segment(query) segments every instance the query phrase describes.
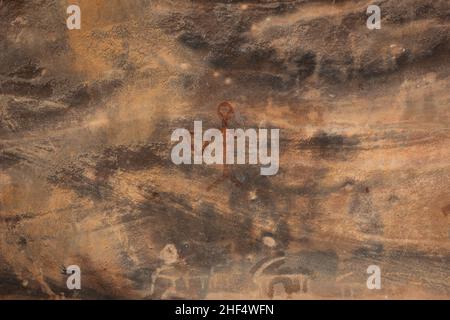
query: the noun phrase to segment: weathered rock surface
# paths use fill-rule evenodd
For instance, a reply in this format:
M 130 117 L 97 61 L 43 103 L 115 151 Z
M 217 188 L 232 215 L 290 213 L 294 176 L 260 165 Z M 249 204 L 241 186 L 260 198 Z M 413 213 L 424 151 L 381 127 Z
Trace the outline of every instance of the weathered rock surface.
M 246 298 L 450 298 L 450 127 L 450 4 L 448 0 L 234 1 L 126 0 L 4 0 L 0 2 L 0 268 L 0 298 L 240 298 L 244 292 Z M 170 161 L 171 133 L 176 128 L 192 128 L 194 120 L 203 120 L 205 127 L 221 127 L 215 108 L 224 100 L 231 101 L 239 114 L 232 126 L 280 128 L 280 172 L 274 177 L 263 177 L 256 166 L 236 166 L 231 169 L 242 184 L 240 188 L 227 181 L 208 191 L 208 186 L 222 175 L 222 167 L 200 165 L 176 166 Z M 79 265 L 82 271 L 82 291 L 69 291 L 60 266 Z M 82 14 L 82 30 L 66 29 L 66 5 L 79 2 Z M 372 31 L 366 28 L 366 8 L 377 3 L 382 9 L 382 29 Z M 382 290 L 367 290 L 367 266 L 378 265 L 382 271 Z

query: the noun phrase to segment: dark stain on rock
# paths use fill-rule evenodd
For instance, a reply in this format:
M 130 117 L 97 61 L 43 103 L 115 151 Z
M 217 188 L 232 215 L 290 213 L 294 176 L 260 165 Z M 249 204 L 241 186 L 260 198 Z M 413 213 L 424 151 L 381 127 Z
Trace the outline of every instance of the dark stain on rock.
M 373 259 L 375 263 L 375 261 L 380 261 L 384 253 L 384 247 L 382 243 L 378 242 L 369 242 L 365 244 L 365 245 L 355 249 L 352 253 L 353 257 L 356 259 L 364 260 L 365 259 Z
M 181 34 L 178 38 L 179 41 L 186 46 L 192 49 L 201 49 L 205 48 L 209 45 L 208 44 L 204 37 L 201 35 L 194 32 L 189 32 L 189 31 Z
M 89 197 L 93 198 L 97 200 L 110 196 L 112 190 L 110 186 L 105 183 L 100 181 L 96 181 L 89 178 L 84 174 L 84 168 L 79 167 L 75 166 L 68 166 L 61 169 L 56 170 L 56 172 L 48 177 L 48 181 L 58 186 L 63 188 L 67 188 L 75 191 L 79 195 L 83 197 Z
M 0 15 L 6 19 L 11 20 L 15 17 L 23 13 L 26 6 L 27 2 L 26 0 L 5 0 L 1 2 L 2 6 L 0 8 Z
M 313 151 L 319 156 L 323 158 L 332 158 L 337 159 L 342 158 L 346 158 L 353 155 L 356 150 L 357 152 L 357 146 L 361 143 L 357 137 L 349 137 L 341 135 L 335 134 L 331 134 L 324 132 L 319 132 L 309 139 L 307 140 L 303 140 L 300 144 L 300 149 L 308 149 Z
M 350 56 L 345 56 L 343 58 L 328 57 L 326 56 L 321 59 L 320 64 L 319 71 L 318 73 L 321 78 L 327 81 L 332 82 L 339 83 L 348 80 L 351 76 L 351 71 L 353 63 L 353 58 Z
M 27 79 L 32 79 L 37 77 L 41 75 L 44 70 L 44 68 L 40 67 L 38 64 L 30 62 L 27 62 L 29 63 L 20 66 L 15 70 L 8 75 L 11 77 L 17 77 Z
M 338 269 L 339 258 L 335 251 L 331 250 L 326 251 L 301 251 L 288 256 L 286 264 L 292 266 L 291 272 L 298 274 L 299 273 L 310 275 L 315 278 L 319 277 L 328 278 L 335 278 L 337 273 Z
M 6 110 L 9 117 L 14 119 L 15 126 L 14 130 L 23 129 L 28 129 L 47 125 L 51 121 L 56 121 L 62 118 L 66 113 L 68 109 L 65 105 L 46 100 L 36 99 L 21 98 L 19 99 L 12 99 L 8 102 Z
M 145 266 L 147 267 L 138 267 L 134 269 L 129 271 L 128 277 L 133 283 L 134 289 L 140 290 L 144 290 L 148 288 L 152 273 L 155 271 L 155 268 L 149 267 Z
M 27 290 L 22 284 L 22 283 L 18 278 L 14 271 L 8 268 L 8 270 L 0 270 L 0 281 L 1 285 L 2 295 L 6 297 L 11 296 L 20 296 L 26 294 L 31 294 L 35 295 L 39 292 L 29 292 L 32 290 Z
M 0 217 L 0 221 L 4 222 L 7 224 L 17 225 L 19 223 L 24 220 L 31 219 L 35 216 L 29 213 L 23 213 L 21 214 L 5 216 Z
M 1 151 L 0 152 L 0 169 L 5 170 L 21 162 L 21 161 L 25 159 L 18 154 L 13 152 L 3 150 Z
M 32 82 L 27 80 L 17 80 L 7 80 L 0 82 L 0 94 L 8 94 L 26 97 L 41 98 L 49 98 L 53 93 L 53 87 L 51 82 L 39 83 Z
M 275 238 L 277 239 L 279 243 L 282 248 L 287 248 L 291 240 L 291 237 L 288 222 L 284 219 L 280 219 L 280 220 L 277 224 L 274 234 Z
M 20 236 L 17 243 L 18 244 L 20 248 L 24 249 L 27 245 L 28 241 L 27 240 L 24 236 Z
M 161 146 L 158 144 L 147 144 L 149 145 L 127 146 L 122 146 L 110 147 L 104 150 L 104 152 L 97 158 L 95 167 L 97 178 L 104 179 L 115 173 L 118 169 L 125 171 L 134 171 L 141 170 L 157 166 L 161 166 L 168 164 L 168 160 L 160 155 Z
M 448 272 L 444 272 L 448 269 L 442 269 L 442 266 L 450 266 L 450 254 L 440 254 L 440 255 L 413 249 L 409 249 L 407 250 L 394 250 L 386 251 L 384 258 L 385 260 L 390 262 L 395 269 L 396 275 L 395 282 L 402 283 L 413 281 L 418 283 L 426 289 L 446 295 L 450 294 L 450 284 L 448 280 Z
M 114 79 L 110 80 L 102 80 L 94 82 L 90 84 L 83 83 L 78 85 L 75 89 L 69 91 L 61 101 L 65 103 L 72 107 L 87 106 L 91 103 L 97 103 L 105 99 L 107 99 L 118 89 L 122 86 L 123 82 L 119 79 Z
M 303 143 L 302 146 L 307 146 L 312 148 L 317 147 L 322 149 L 329 148 L 341 148 L 345 146 L 354 146 L 359 143 L 357 139 L 352 138 L 348 138 L 344 136 L 335 134 L 329 134 L 324 132 L 320 132 L 308 140 Z
M 290 59 L 295 65 L 295 78 L 302 80 L 307 78 L 313 74 L 316 68 L 316 54 L 313 52 L 307 52 L 299 51 L 294 54 Z
M 66 95 L 63 100 L 63 102 L 68 104 L 69 106 L 74 107 L 82 105 L 87 105 L 91 98 L 89 93 L 88 86 L 85 84 L 80 84 L 82 85 L 78 85 L 75 89 L 69 91 Z

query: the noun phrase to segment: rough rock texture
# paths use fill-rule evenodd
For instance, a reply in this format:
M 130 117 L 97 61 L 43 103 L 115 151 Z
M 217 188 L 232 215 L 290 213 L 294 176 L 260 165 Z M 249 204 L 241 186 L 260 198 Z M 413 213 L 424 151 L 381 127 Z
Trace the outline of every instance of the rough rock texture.
M 446 0 L 300 0 L 296 1 L 74 0 L 1 0 L 0 13 L 0 298 L 295 298 L 450 298 L 450 40 L 450 2 Z M 208 191 L 208 186 L 223 173 L 221 166 L 176 166 L 170 161 L 171 133 L 176 128 L 193 128 L 193 120 L 202 120 L 205 127 L 221 127 L 215 108 L 224 100 L 230 101 L 237 111 L 233 127 L 280 128 L 280 172 L 274 177 L 262 177 L 257 166 L 234 166 L 232 170 L 243 186 L 238 187 L 227 181 Z M 82 271 L 82 291 L 68 291 L 61 266 L 78 265 Z M 80 4 L 82 15 L 82 30 L 68 30 L 65 23 L 68 4 Z M 372 31 L 366 28 L 366 8 L 377 3 L 382 9 L 382 29 Z M 382 272 L 382 290 L 367 290 L 368 265 L 379 265 Z

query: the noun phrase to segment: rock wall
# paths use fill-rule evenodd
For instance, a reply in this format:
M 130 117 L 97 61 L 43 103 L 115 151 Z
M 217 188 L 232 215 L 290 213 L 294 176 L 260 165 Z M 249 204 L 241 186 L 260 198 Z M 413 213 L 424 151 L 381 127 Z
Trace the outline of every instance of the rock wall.
M 148 299 L 185 298 L 450 298 L 450 147 L 450 4 L 448 0 L 300 0 L 294 1 L 76 0 L 4 0 L 0 2 L 0 252 L 0 298 L 63 298 L 86 299 L 121 298 Z M 257 165 L 237 165 L 229 167 L 238 183 L 224 179 L 222 165 L 174 165 L 170 159 L 172 131 L 178 128 L 193 129 L 194 120 L 202 120 L 204 128 L 221 128 L 222 122 L 215 109 L 222 101 L 230 101 L 236 111 L 229 124 L 233 128 L 280 128 L 280 169 L 276 176 L 261 176 Z M 81 267 L 82 290 L 68 290 L 61 267 L 75 264 Z M 66 29 L 66 8 L 71 3 L 81 7 L 81 30 Z M 366 26 L 368 5 L 377 3 L 382 11 L 381 30 L 369 30 Z M 382 290 L 367 290 L 368 265 L 378 265 L 382 273 Z

